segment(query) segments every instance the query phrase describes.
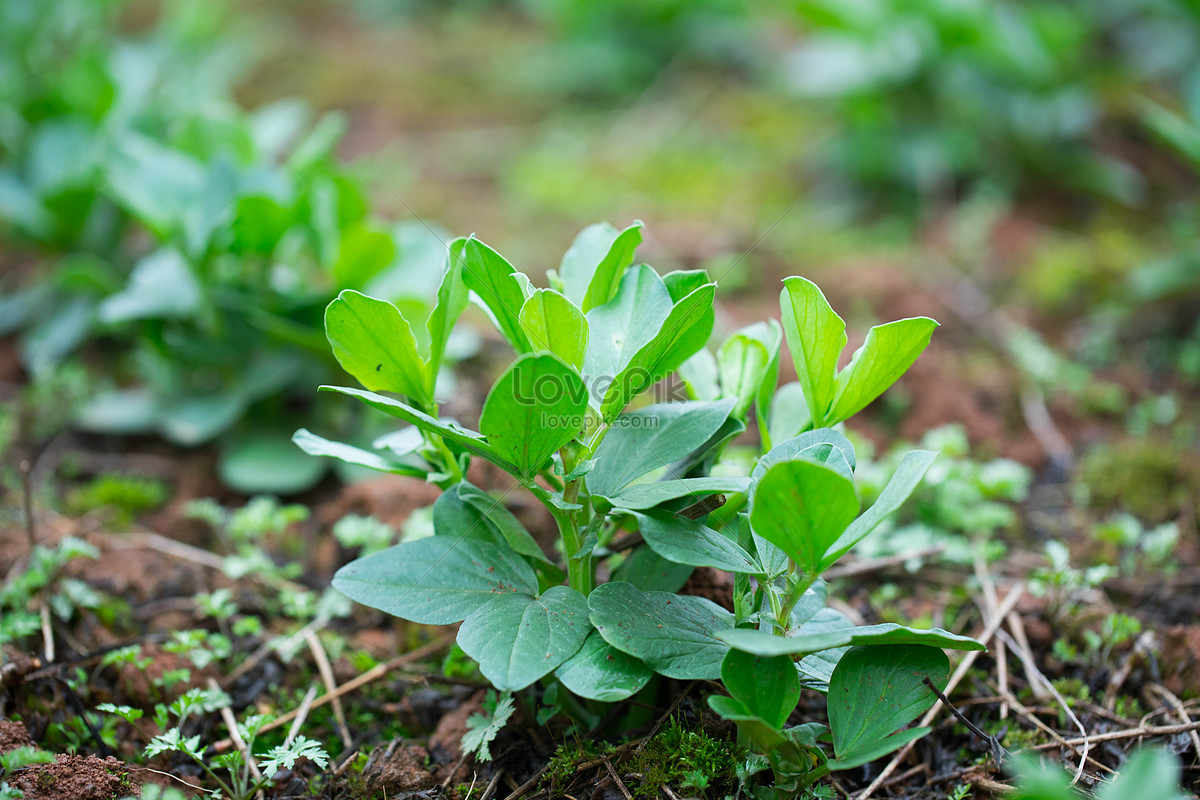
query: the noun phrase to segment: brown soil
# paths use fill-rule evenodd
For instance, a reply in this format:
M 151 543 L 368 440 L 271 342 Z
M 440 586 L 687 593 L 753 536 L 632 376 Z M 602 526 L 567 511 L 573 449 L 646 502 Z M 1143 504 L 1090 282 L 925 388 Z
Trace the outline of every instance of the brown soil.
M 469 780 L 472 759 L 462 759 L 461 740 L 467 731 L 467 719 L 474 714 L 482 712 L 485 692 L 479 691 L 455 709 L 442 717 L 429 741 L 429 754 L 442 765 L 435 773 L 438 779 L 444 781 L 448 776 L 454 784 Z
M 0 754 L 5 753 L 23 747 L 33 747 L 28 731 L 22 722 L 0 719 Z
M 1168 628 L 1162 632 L 1159 656 L 1164 686 L 1181 698 L 1189 699 L 1200 694 L 1200 625 L 1182 625 Z
M 429 754 L 424 748 L 414 745 L 402 746 L 397 739 L 385 750 L 375 750 L 362 772 L 368 796 L 398 797 L 405 793 L 427 790 L 437 785 L 438 781 L 425 767 L 429 760 Z
M 141 794 L 139 787 L 130 781 L 124 764 L 115 758 L 101 759 L 95 756 L 84 756 L 59 754 L 54 763 L 32 765 L 17 772 L 8 778 L 10 785 L 24 792 L 26 797 L 41 800 L 114 800 L 128 796 Z

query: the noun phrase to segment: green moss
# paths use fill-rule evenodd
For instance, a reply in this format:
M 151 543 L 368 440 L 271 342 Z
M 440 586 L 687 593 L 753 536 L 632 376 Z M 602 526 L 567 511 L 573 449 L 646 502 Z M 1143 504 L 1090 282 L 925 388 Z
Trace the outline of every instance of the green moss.
M 143 477 L 113 473 L 105 473 L 70 491 L 65 500 L 66 509 L 73 515 L 80 515 L 104 508 L 111 509 L 117 524 L 129 525 L 138 514 L 160 507 L 168 496 L 168 487 L 164 482 Z
M 1093 507 L 1108 510 L 1123 509 L 1149 524 L 1157 524 L 1176 519 L 1183 513 L 1200 515 L 1200 460 L 1195 451 L 1181 443 L 1153 438 L 1145 438 L 1096 447 L 1085 456 L 1080 465 L 1077 486 Z
M 724 797 L 733 793 L 738 785 L 736 770 L 744 755 L 740 748 L 727 741 L 716 739 L 704 731 L 685 728 L 679 718 L 675 717 L 629 762 L 629 771 L 641 774 L 643 778 L 637 787 L 630 787 L 636 797 L 658 797 L 662 786 L 673 784 L 686 788 L 689 795 L 704 797 Z
M 570 783 L 578 771 L 580 765 L 597 757 L 602 753 L 601 745 L 589 740 L 571 740 L 559 745 L 548 763 L 547 769 L 542 781 L 543 785 L 548 784 L 556 786 L 560 788 Z M 603 751 L 612 750 L 611 746 L 605 745 Z

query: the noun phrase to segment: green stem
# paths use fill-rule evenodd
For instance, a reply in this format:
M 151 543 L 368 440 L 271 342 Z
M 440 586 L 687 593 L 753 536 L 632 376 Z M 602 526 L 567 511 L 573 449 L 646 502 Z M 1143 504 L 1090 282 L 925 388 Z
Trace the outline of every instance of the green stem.
M 781 616 L 777 621 L 779 626 L 778 635 L 785 635 L 787 630 L 791 614 L 799 601 L 816 580 L 817 575 L 806 575 L 793 584 L 781 609 Z

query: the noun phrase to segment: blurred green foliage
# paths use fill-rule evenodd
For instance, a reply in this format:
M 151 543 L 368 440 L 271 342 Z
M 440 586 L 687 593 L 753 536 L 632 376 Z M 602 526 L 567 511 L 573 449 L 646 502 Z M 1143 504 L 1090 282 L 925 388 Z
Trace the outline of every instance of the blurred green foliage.
M 304 105 L 283 100 L 254 112 L 242 111 L 231 95 L 235 49 L 223 36 L 222 5 L 193 2 L 167 3 L 148 33 L 125 34 L 120 21 L 124 2 L 52 1 L 7 4 L 0 64 L 0 231 L 31 249 L 26 281 L 9 280 L 0 307 L 0 334 L 20 332 L 20 357 L 36 385 L 91 342 L 100 355 L 95 388 L 74 419 L 85 430 L 107 433 L 156 433 L 185 447 L 208 443 L 239 426 L 254 437 L 225 440 L 221 469 L 227 483 L 242 491 L 295 491 L 313 484 L 324 473 L 320 463 L 296 458 L 288 440 L 288 411 L 311 394 L 308 388 L 337 374 L 322 333 L 322 309 L 337 290 L 357 287 L 400 301 L 423 302 L 442 257 L 435 233 L 412 225 L 393 227 L 373 217 L 362 181 L 335 157 L 346 122 L 332 114 L 310 126 Z

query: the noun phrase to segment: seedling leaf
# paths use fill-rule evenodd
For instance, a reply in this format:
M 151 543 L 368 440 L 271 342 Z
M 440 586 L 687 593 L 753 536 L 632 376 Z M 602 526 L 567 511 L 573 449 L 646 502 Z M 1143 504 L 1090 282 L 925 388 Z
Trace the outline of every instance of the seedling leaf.
M 615 581 L 599 585 L 588 597 L 592 623 L 610 645 L 643 661 L 649 667 L 664 676 L 681 679 L 717 679 L 720 674 L 720 665 L 729 647 L 714 636 L 717 631 L 733 628 L 733 614 L 706 599 L 663 592 L 642 592 L 631 584 Z
M 517 593 L 499 594 L 465 619 L 456 639 L 464 651 L 478 662 L 485 677 L 499 689 L 516 691 L 524 688 L 555 669 L 578 651 L 590 631 L 588 604 L 582 594 L 565 586 L 553 586 L 538 599 Z
M 333 578 L 333 586 L 355 601 L 421 624 L 451 624 L 465 619 L 497 595 L 518 595 L 532 599 L 538 588 L 534 571 L 520 556 L 508 548 L 477 540 L 435 536 L 398 545 L 361 558 L 341 568 Z

